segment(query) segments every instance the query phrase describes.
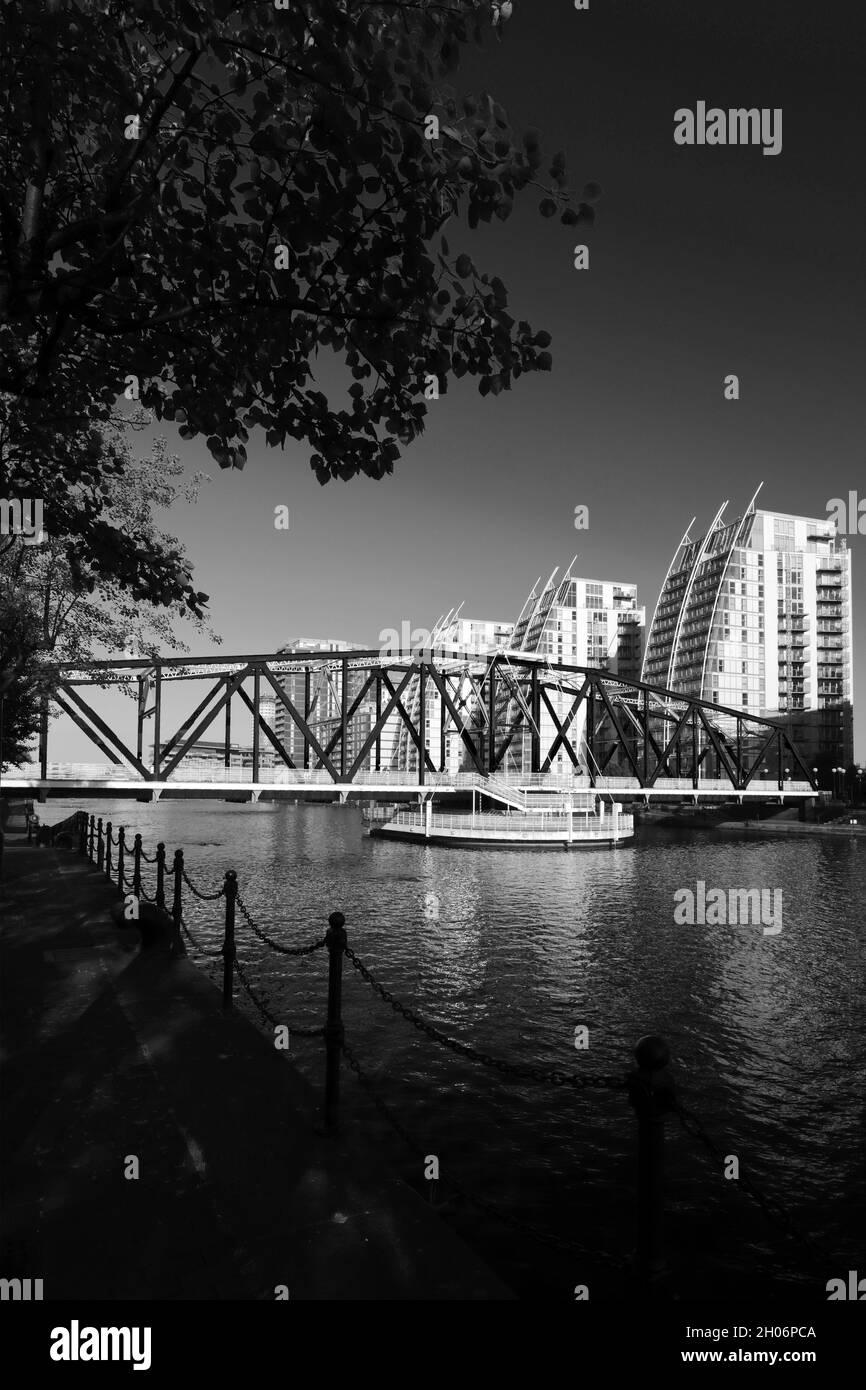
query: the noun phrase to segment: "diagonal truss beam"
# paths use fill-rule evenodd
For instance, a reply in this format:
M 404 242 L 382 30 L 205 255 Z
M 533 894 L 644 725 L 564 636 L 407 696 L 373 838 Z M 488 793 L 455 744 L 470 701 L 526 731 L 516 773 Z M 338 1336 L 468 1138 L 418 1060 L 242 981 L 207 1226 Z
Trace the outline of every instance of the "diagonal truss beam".
M 179 726 L 177 730 L 160 751 L 161 760 L 168 758 L 174 749 L 204 711 L 208 704 L 224 687 L 223 679 L 219 678 L 208 692 L 192 714 Z
M 306 720 L 298 711 L 274 677 L 267 665 L 262 668 L 262 673 L 270 683 L 278 698 L 315 753 L 317 758 L 321 764 L 329 773 L 334 782 L 340 782 L 340 777 L 335 767 L 319 743 Z
M 699 717 L 716 753 L 734 788 L 740 789 L 741 776 L 740 769 L 736 768 L 729 758 L 727 751 L 720 740 L 718 732 L 709 721 L 701 707 L 697 706 Z
M 645 785 L 636 760 L 628 744 L 626 736 L 605 689 L 603 681 L 596 680 L 593 684 L 607 712 L 615 731 L 620 744 L 630 764 L 634 775 L 640 786 Z M 605 766 L 609 759 L 605 759 Z
M 290 769 L 296 770 L 296 765 L 278 737 L 261 715 L 254 702 L 241 685 L 237 692 L 246 706 L 257 720 L 261 731 L 263 731 L 274 749 Z
M 415 727 L 394 687 L 388 672 L 382 667 L 381 678 L 383 683 L 394 698 L 395 706 L 405 726 L 408 730 L 414 741 L 420 757 L 424 759 L 425 769 L 433 772 L 437 771 L 427 750 L 423 737 Z M 410 667 L 410 674 L 413 673 Z
M 665 747 L 663 752 L 658 758 L 656 766 L 646 783 L 647 787 L 653 787 L 663 768 L 667 769 L 667 775 L 671 775 L 668 761 L 671 754 L 675 749 L 692 712 L 692 708 L 688 703 L 682 714 L 678 719 L 673 733 Z
M 161 768 L 160 779 L 167 781 L 188 752 L 215 720 L 223 708 L 227 707 L 231 699 L 242 683 L 251 673 L 251 667 L 247 666 L 237 673 L 233 678 L 223 677 L 225 687 L 219 700 L 210 712 L 202 719 L 168 763 Z
M 495 758 L 495 767 L 499 767 L 517 733 L 526 722 L 533 736 L 537 736 L 540 732 L 524 693 L 521 687 L 519 678 L 515 676 L 511 667 L 511 663 L 506 660 L 506 664 L 499 667 L 499 675 L 512 692 L 505 706 L 506 715 L 513 698 L 517 708 L 517 714 L 508 730 Z M 526 684 L 529 678 L 524 679 Z
M 140 775 L 145 780 L 152 780 L 151 774 L 140 759 L 129 749 L 123 741 L 77 693 L 68 683 L 62 682 L 58 688 L 92 724 L 103 736 Z
M 368 753 L 381 734 L 387 721 L 413 675 L 412 669 L 408 668 L 397 690 L 393 694 L 385 707 L 378 716 L 352 766 L 347 773 L 347 780 L 352 781 L 355 775 L 361 768 Z
M 330 755 L 341 741 L 345 730 L 348 726 L 370 687 L 375 681 L 375 672 L 370 672 L 361 690 L 347 710 L 342 707 L 338 717 L 339 726 L 334 733 L 325 748 L 325 752 Z
M 444 705 L 448 710 L 455 722 L 455 728 L 459 734 L 479 774 L 484 775 L 478 748 L 471 736 L 447 689 L 447 675 L 444 679 L 431 663 L 430 674 L 434 684 L 438 690 Z
M 654 776 L 658 775 L 660 768 L 664 767 L 668 775 L 672 775 L 670 769 L 659 745 L 650 728 L 650 721 L 654 716 L 649 706 L 649 692 L 644 691 L 642 703 L 634 707 L 628 702 L 621 702 L 620 706 L 628 715 L 643 740 L 643 780 L 645 786 L 649 785 L 649 751 L 651 747 L 656 760 Z M 655 716 L 664 718 L 664 715 L 660 716 L 655 711 Z
M 122 760 L 95 731 L 89 728 L 83 719 L 57 690 L 53 696 L 54 701 L 60 708 L 76 725 L 109 759 L 112 764 L 122 766 Z
M 660 687 L 584 667 L 540 665 L 538 659 L 502 651 L 462 661 L 458 672 L 452 660 L 418 662 L 416 655 L 391 663 L 372 650 L 322 662 L 305 653 L 296 661 L 278 654 L 231 658 L 151 658 L 90 663 L 57 669 L 56 705 L 114 766 L 125 765 L 145 783 L 170 775 L 223 710 L 228 718 L 235 693 L 253 716 L 254 762 L 262 728 L 273 752 L 291 769 L 296 764 L 243 687 L 244 680 L 264 678 L 304 739 L 304 766 L 322 766 L 333 781 L 353 779 L 389 724 L 399 730 L 399 763 L 417 749 L 419 782 L 436 770 L 423 721 L 424 702 L 408 698 L 418 677 L 440 704 L 437 738 L 452 728 L 459 736 L 463 763 L 483 774 L 501 766 L 511 746 L 521 750 L 521 729 L 532 730 L 532 770 L 547 771 L 564 748 L 576 768 L 582 741 L 574 742 L 574 727 L 582 706 L 586 712 L 586 747 L 591 781 L 619 755 L 640 787 L 653 787 L 686 757 L 695 785 L 717 756 L 718 774 L 740 791 L 754 783 L 766 758 L 779 759 L 780 772 L 786 761 L 814 789 L 812 773 L 784 725 Z M 138 746 L 136 751 L 78 693 L 75 686 L 124 683 L 128 679 L 139 680 Z M 216 681 L 165 744 L 159 743 L 160 683 L 162 679 Z M 276 681 L 286 672 L 303 674 L 305 693 L 302 711 Z M 156 766 L 150 770 L 143 761 L 143 722 L 152 715 Z M 554 733 L 542 767 L 539 725 L 542 707 Z M 314 719 L 329 688 L 339 709 L 334 721 Z M 365 721 L 363 752 L 349 763 L 353 733 L 360 747 L 359 710 Z M 146 709 L 149 673 L 155 672 L 156 704 Z M 596 734 L 605 729 L 602 767 L 595 755 Z M 349 697 L 348 671 L 354 671 L 361 687 Z M 376 688 L 373 733 L 366 722 Z M 310 669 L 316 673 L 317 691 L 310 691 Z M 728 719 L 737 736 L 724 732 Z M 554 707 L 561 702 L 567 711 L 564 717 Z
M 745 776 L 742 783 L 742 790 L 747 789 L 759 768 L 770 745 L 774 740 L 777 732 L 775 728 L 770 731 L 762 744 L 751 768 Z
M 782 733 L 783 741 L 785 745 L 791 753 L 793 758 L 805 775 L 806 779 L 814 789 L 817 789 L 817 784 L 810 769 L 808 769 L 795 745 L 793 743 L 786 732 L 783 729 Z
M 571 709 L 562 723 L 550 700 L 546 687 L 542 686 L 540 693 L 557 730 L 556 736 L 544 760 L 541 771 L 545 772 L 549 771 L 553 758 L 562 744 L 571 760 L 573 766 L 579 767 L 579 759 L 567 734 L 576 715 L 585 698 L 586 693 L 591 683 L 587 677 L 581 689 L 574 698 Z

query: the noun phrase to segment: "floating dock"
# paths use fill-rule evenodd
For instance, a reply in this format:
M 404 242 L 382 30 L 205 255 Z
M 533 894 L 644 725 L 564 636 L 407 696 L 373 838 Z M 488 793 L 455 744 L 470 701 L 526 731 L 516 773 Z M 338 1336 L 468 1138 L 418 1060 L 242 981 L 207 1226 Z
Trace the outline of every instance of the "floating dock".
M 571 798 L 528 798 L 525 809 L 443 812 L 435 807 L 432 796 L 416 809 L 396 808 L 383 816 L 379 807 L 364 819 L 370 837 L 393 840 L 462 846 L 544 848 L 612 847 L 632 840 L 634 836 L 634 818 L 623 813 L 621 804 L 582 794 Z

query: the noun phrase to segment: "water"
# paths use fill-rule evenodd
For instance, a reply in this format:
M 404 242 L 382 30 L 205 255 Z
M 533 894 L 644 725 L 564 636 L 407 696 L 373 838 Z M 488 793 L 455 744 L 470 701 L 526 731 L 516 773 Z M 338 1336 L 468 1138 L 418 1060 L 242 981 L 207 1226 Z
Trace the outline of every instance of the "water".
M 192 880 L 213 890 L 228 867 L 237 868 L 242 895 L 256 920 L 281 941 L 296 945 L 323 934 L 330 910 L 345 912 L 350 944 L 387 989 L 445 1032 L 497 1057 L 572 1072 L 622 1075 L 638 1037 L 656 1031 L 670 1042 L 678 1091 L 718 1144 L 829 1253 L 817 1259 L 772 1226 L 717 1162 L 672 1119 L 667 1124 L 667 1248 L 676 1283 L 685 1297 L 749 1291 L 763 1297 L 824 1296 L 825 1281 L 863 1266 L 866 1229 L 866 1044 L 863 844 L 855 840 L 710 838 L 704 831 L 642 830 L 632 846 L 571 852 L 462 850 L 376 841 L 362 835 L 358 809 L 331 805 L 120 801 L 96 806 L 101 815 L 142 834 L 146 848 L 182 846 Z M 348 1038 L 376 1087 L 410 1133 L 467 1189 L 548 1233 L 615 1256 L 631 1254 L 636 1124 L 625 1095 L 511 1081 L 439 1047 L 398 1016 L 347 966 L 343 1003 Z M 566 1297 L 582 1281 L 599 1297 L 620 1297 L 623 1279 L 597 1260 L 563 1256 L 444 1192 L 434 1192 L 444 1215 L 524 1298 Z M 323 1021 L 326 963 L 324 952 L 285 963 L 242 930 L 238 953 L 274 1014 L 291 1025 L 314 1026 Z M 673 893 L 699 880 L 710 886 L 783 889 L 782 932 L 770 937 L 757 925 L 676 926 Z M 430 1197 L 422 1167 L 348 1076 L 344 1083 L 345 1118 L 373 1140 L 382 1159 Z M 204 945 L 220 945 L 219 906 L 194 905 L 187 918 Z M 322 1077 L 321 1044 L 295 1041 L 296 1062 L 319 1087 Z M 84 803 L 71 800 L 45 808 L 51 822 Z M 574 1049 L 577 1025 L 589 1028 L 589 1050 Z M 429 893 L 438 897 L 439 920 L 427 918 Z

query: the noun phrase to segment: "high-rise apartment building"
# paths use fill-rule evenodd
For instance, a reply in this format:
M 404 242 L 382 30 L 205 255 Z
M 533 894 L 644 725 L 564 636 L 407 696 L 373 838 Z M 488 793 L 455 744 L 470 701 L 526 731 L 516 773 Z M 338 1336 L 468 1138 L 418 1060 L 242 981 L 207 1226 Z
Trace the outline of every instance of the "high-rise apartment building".
M 469 723 L 477 704 L 476 689 L 468 671 L 473 662 L 496 650 L 509 647 L 514 624 L 507 621 L 461 617 L 459 609 L 448 613 L 436 623 L 431 634 L 430 648 L 438 668 L 449 673 L 449 693 L 461 714 Z M 435 682 L 426 682 L 424 694 L 424 718 L 426 746 L 431 749 L 433 759 L 444 771 L 457 772 L 464 766 L 467 750 L 451 712 L 445 708 Z M 394 714 L 383 732 L 383 748 L 388 748 L 390 765 L 393 770 L 418 769 L 418 750 L 405 724 Z M 416 675 L 409 684 L 403 705 L 416 725 L 420 715 L 421 683 Z
M 538 656 L 554 672 L 560 665 L 596 668 L 627 679 L 639 679 L 646 610 L 638 606 L 636 585 L 619 581 L 578 578 L 572 574 L 573 563 L 560 579 L 556 569 L 543 587 L 538 580 L 525 601 L 516 622 L 462 617 L 460 609 L 448 611 L 435 625 L 418 657 L 432 657 L 438 670 L 449 674 L 449 696 L 487 766 L 490 712 L 486 698 L 479 699 L 479 679 L 486 655 L 499 652 L 495 718 L 497 748 L 506 747 L 502 771 L 530 772 L 532 733 L 529 721 L 527 669 L 510 663 L 510 655 Z M 278 653 L 307 653 L 317 658 L 333 654 L 335 661 L 318 664 L 308 680 L 303 669 L 279 676 L 281 686 L 298 711 L 307 711 L 306 718 L 323 749 L 340 727 L 342 716 L 342 656 L 363 648 L 340 639 L 298 639 L 280 648 Z M 452 710 L 445 706 L 434 679 L 424 681 L 423 706 L 425 744 L 435 765 L 453 773 L 471 767 L 471 758 Z M 391 712 L 377 739 L 379 769 L 418 773 L 418 746 L 397 710 Z M 376 696 L 370 688 L 351 715 L 346 767 L 351 768 L 377 718 Z M 275 731 L 297 766 L 304 766 L 304 737 L 281 702 L 276 702 Z M 421 678 L 414 673 L 401 693 L 401 704 L 415 727 L 421 718 Z M 549 700 L 561 722 L 570 711 L 574 695 L 567 689 L 550 689 Z M 556 725 L 546 703 L 540 713 L 541 748 L 549 748 L 556 738 Z M 350 706 L 360 693 L 367 673 L 350 665 L 348 683 Z M 576 749 L 583 735 L 584 705 L 569 728 L 569 740 Z M 571 772 L 573 763 L 564 749 L 555 755 L 550 771 Z M 401 662 L 412 662 L 412 654 L 395 655 L 390 671 L 397 686 Z M 377 758 L 376 746 L 370 746 L 362 767 L 373 771 Z M 378 695 L 383 710 L 391 696 L 385 688 Z M 308 765 L 315 766 L 316 755 L 308 753 Z
M 495 720 L 497 751 L 506 748 L 499 770 L 527 774 L 531 768 L 532 734 L 529 719 L 529 676 L 525 667 L 510 664 L 511 655 L 541 656 L 553 671 L 561 664 L 602 669 L 629 679 L 639 679 L 645 612 L 638 604 L 635 584 L 574 577 L 571 564 L 561 579 L 556 568 L 544 586 L 538 580 L 528 595 L 515 623 L 447 615 L 433 630 L 431 644 L 438 664 L 457 676 L 455 702 L 486 767 L 489 754 L 488 702 L 478 699 L 478 661 L 495 651 L 501 654 L 497 677 Z M 442 720 L 441 699 L 431 682 L 425 687 L 425 722 L 428 747 L 437 765 L 443 758 L 446 771 L 468 770 L 473 762 L 449 711 Z M 405 727 L 397 729 L 392 751 L 392 768 L 416 769 L 418 750 Z M 561 722 L 572 708 L 573 696 L 568 690 L 549 689 L 549 699 Z M 540 712 L 541 748 L 550 747 L 556 736 L 556 725 L 545 703 Z M 419 680 L 413 677 L 406 706 L 414 721 L 419 716 Z M 583 735 L 584 705 L 568 730 L 572 746 L 578 747 Z M 571 772 L 573 765 L 567 751 L 555 755 L 550 771 Z M 477 661 L 472 676 L 472 656 Z
M 827 784 L 829 767 L 853 762 L 853 669 L 850 553 L 834 522 L 756 509 L 754 497 L 742 517 L 727 522 L 724 503 L 703 537 L 691 539 L 692 521 L 675 553 L 661 591 L 647 640 L 642 679 L 650 683 L 691 694 L 728 708 L 780 720 L 809 766 L 818 768 L 822 783 Z
M 259 713 L 261 718 L 268 726 L 271 730 L 275 730 L 276 710 L 276 697 L 263 692 L 260 696 L 259 703 Z
M 362 645 L 331 638 L 300 638 L 277 648 L 277 655 L 307 653 L 318 658 L 308 679 L 302 663 L 298 669 L 280 674 L 276 678 L 287 697 L 306 721 L 323 750 L 340 727 L 342 716 L 342 654 L 365 650 Z M 318 760 L 309 748 L 305 764 L 305 737 L 284 705 L 279 699 L 276 703 L 274 730 L 296 767 L 315 766 Z M 346 756 L 350 765 L 370 726 L 371 709 L 365 704 L 355 715 L 350 725 Z M 350 704 L 363 685 L 364 673 L 349 666 L 348 695 Z M 319 659 L 330 654 L 335 656 L 334 662 L 324 662 Z
M 524 604 L 514 628 L 511 646 L 514 651 L 546 657 L 552 667 L 560 665 L 597 668 L 633 681 L 640 678 L 646 610 L 638 605 L 636 585 L 628 582 L 582 578 L 572 575 L 574 560 L 560 580 L 555 569 L 543 589 L 536 583 Z M 526 717 L 528 679 L 523 677 L 518 690 L 503 700 L 499 715 L 505 731 L 519 727 L 519 736 L 511 741 L 504 766 L 513 771 L 528 771 L 531 765 L 531 732 Z M 556 736 L 556 726 L 546 705 L 542 706 L 540 732 L 542 750 L 551 745 Z M 574 698 L 570 692 L 547 692 L 560 721 L 569 713 Z M 569 740 L 576 749 L 583 738 L 586 708 L 583 704 L 569 729 Z M 561 749 L 552 761 L 549 771 L 564 773 L 574 768 L 570 755 Z

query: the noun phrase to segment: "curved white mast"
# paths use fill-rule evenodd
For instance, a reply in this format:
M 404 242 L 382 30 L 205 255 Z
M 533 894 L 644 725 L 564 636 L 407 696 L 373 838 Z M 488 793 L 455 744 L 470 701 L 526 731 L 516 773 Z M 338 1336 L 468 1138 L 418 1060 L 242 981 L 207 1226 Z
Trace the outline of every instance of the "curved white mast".
M 647 634 L 647 640 L 644 651 L 641 674 L 641 680 L 645 680 L 645 669 L 649 648 L 649 639 L 652 633 L 658 611 L 659 605 L 667 587 L 668 581 L 678 558 L 686 545 L 691 543 L 690 531 L 696 520 L 696 516 L 693 516 L 670 562 L 654 608 L 653 615 Z
M 706 554 L 711 539 L 720 528 L 721 519 L 726 508 L 730 503 L 727 499 L 718 510 L 711 524 L 704 537 L 694 561 L 684 593 L 673 637 L 668 675 L 665 684 L 669 689 L 675 667 L 676 653 L 684 617 L 699 568 Z
M 723 572 L 720 578 L 712 612 L 710 618 L 701 671 L 700 689 L 699 693 L 703 691 L 710 640 L 722 587 L 727 576 L 733 551 L 739 545 L 745 523 L 754 515 L 756 499 L 764 484 L 763 480 L 758 486 L 740 521 L 728 553 Z

